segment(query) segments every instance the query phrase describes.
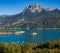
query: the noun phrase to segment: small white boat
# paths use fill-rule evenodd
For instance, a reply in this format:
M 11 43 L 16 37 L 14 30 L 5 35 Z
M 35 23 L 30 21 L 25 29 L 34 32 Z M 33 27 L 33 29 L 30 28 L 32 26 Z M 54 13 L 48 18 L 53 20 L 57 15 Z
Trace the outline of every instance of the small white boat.
M 34 35 L 33 36 L 38 34 L 35 32 L 34 32 L 30 34 Z

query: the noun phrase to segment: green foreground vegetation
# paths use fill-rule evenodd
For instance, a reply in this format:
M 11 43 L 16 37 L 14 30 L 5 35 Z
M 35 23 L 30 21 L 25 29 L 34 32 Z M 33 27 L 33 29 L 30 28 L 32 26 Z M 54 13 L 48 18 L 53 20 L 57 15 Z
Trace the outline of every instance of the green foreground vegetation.
M 60 53 L 60 40 L 56 40 L 54 41 L 46 42 L 42 42 L 42 43 L 35 45 L 37 44 L 27 44 L 29 43 L 20 44 L 10 43 L 12 44 L 4 43 L 0 43 L 0 53 Z

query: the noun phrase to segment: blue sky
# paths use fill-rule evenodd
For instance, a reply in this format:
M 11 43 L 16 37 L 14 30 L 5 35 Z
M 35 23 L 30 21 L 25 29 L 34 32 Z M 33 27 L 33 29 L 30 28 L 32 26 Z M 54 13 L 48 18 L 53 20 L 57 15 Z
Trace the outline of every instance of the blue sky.
M 60 9 L 60 0 L 0 0 L 0 15 L 9 15 L 21 13 L 25 7 L 29 5 L 29 4 L 38 3 L 42 6 L 41 7 L 45 8 L 49 7 L 50 8 L 56 8 Z

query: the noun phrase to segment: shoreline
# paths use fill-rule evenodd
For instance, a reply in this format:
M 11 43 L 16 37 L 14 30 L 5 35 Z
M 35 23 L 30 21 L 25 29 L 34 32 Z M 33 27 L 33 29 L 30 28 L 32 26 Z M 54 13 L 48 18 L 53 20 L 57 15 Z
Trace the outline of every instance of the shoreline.
M 11 29 L 9 30 L 14 29 L 12 30 L 18 29 L 16 30 L 21 29 L 32 29 L 30 28 L 0 28 L 0 30 Z M 31 28 L 34 29 L 60 29 L 60 28 Z
M 39 29 L 43 29 L 48 30 L 46 29 L 53 30 L 60 30 L 60 28 L 37 28 Z
M 25 31 L 13 30 L 0 30 L 0 34 L 21 34 L 25 32 Z
M 21 31 L 17 29 L 18 30 L 3 30 L 6 29 L 5 27 L 4 29 L 0 29 L 0 34 L 21 34 L 25 32 L 26 31 Z M 60 28 L 32 28 L 34 29 L 45 30 L 60 30 Z M 28 29 L 26 28 L 19 28 L 22 29 Z M 28 31 L 30 29 L 29 27 Z M 12 29 L 13 29 L 13 28 L 12 27 Z

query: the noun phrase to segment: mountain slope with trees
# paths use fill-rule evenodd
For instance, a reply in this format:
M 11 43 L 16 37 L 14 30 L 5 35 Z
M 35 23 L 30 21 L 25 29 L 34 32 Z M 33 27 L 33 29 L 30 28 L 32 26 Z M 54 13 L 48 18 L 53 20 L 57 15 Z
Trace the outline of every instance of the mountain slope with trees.
M 38 4 L 32 4 L 30 5 L 23 10 L 24 11 L 18 14 L 12 15 L 8 15 L 4 16 L 6 15 L 0 16 L 0 27 L 13 27 L 14 29 L 14 27 L 27 28 L 27 27 L 32 28 L 60 28 L 60 10 L 51 8 L 43 8 Z

